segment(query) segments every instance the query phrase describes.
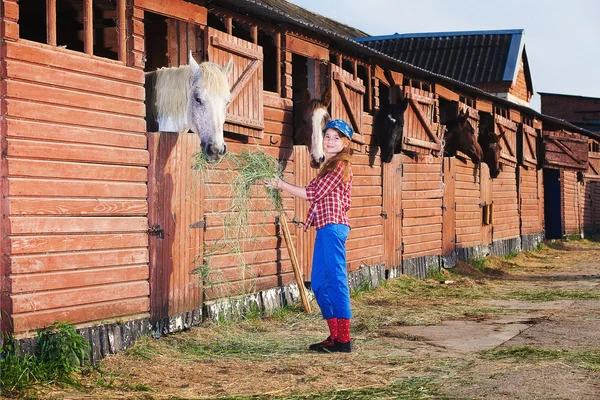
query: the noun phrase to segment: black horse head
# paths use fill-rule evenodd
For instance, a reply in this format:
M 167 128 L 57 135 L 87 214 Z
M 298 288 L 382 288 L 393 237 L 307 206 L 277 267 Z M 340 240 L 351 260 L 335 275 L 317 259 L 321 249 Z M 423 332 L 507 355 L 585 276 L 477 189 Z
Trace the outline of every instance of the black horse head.
M 374 125 L 374 133 L 377 139 L 377 142 L 381 150 L 381 160 L 386 163 L 390 163 L 395 153 L 401 152 L 404 123 L 404 113 L 408 104 L 408 99 L 406 97 L 397 103 L 386 105 L 379 110 L 375 118 Z

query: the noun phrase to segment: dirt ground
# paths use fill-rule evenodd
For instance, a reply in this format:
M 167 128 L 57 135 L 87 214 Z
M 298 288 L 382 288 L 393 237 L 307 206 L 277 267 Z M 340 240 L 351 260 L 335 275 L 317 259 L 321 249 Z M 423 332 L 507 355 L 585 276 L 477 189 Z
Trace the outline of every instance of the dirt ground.
M 511 257 L 489 259 L 478 269 L 461 261 L 452 269 L 425 281 L 404 277 L 390 281 L 378 288 L 352 294 L 354 316 L 352 329 L 354 350 L 351 354 L 324 354 L 309 352 L 306 346 L 327 336 L 326 326 L 317 311 L 308 316 L 300 310 L 284 310 L 271 316 L 252 316 L 233 322 L 214 323 L 159 339 L 145 338 L 123 353 L 106 358 L 98 367 L 81 374 L 79 387 L 43 387 L 36 395 L 41 398 L 95 399 L 476 399 L 600 399 L 600 243 L 588 241 L 546 243 L 540 250 Z

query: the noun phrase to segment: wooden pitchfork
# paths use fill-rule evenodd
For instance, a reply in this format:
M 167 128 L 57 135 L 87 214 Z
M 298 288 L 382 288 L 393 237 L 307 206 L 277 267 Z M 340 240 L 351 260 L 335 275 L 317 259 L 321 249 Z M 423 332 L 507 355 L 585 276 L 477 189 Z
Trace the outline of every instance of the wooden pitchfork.
M 307 295 L 302 275 L 298 261 L 296 252 L 292 241 L 287 219 L 285 212 L 281 212 L 279 219 L 279 223 L 282 229 L 284 237 L 291 260 L 292 265 L 296 281 L 298 286 L 303 307 L 306 313 L 311 313 L 311 307 Z

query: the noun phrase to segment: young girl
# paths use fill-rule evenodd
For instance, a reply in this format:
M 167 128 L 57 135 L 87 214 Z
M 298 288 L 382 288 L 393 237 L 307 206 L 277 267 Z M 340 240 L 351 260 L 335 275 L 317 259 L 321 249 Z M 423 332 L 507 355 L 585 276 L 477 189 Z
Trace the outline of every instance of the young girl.
M 330 336 L 322 342 L 310 345 L 309 350 L 327 352 L 351 352 L 350 328 L 351 310 L 346 265 L 346 253 L 345 242 L 350 230 L 347 213 L 351 203 L 352 178 L 350 141 L 353 134 L 352 128 L 343 120 L 330 120 L 323 129 L 324 136 L 323 145 L 326 156 L 326 160 L 318 174 L 306 187 L 299 187 L 286 182 L 278 177 L 264 182 L 267 187 L 286 191 L 293 195 L 311 201 L 305 224 L 305 231 L 313 224 L 317 230 L 313 257 L 311 285 L 322 314 L 329 327 Z

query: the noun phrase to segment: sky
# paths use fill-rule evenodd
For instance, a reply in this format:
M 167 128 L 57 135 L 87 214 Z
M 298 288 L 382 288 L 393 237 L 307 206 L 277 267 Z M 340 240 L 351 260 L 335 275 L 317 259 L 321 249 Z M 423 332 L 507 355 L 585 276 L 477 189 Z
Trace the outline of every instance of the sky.
M 375 36 L 398 33 L 437 32 L 520 29 L 524 30 L 525 46 L 535 92 L 554 93 L 600 98 L 600 0 L 377 0 L 288 0 L 297 5 Z M 530 106 L 539 112 L 539 97 L 536 93 Z

